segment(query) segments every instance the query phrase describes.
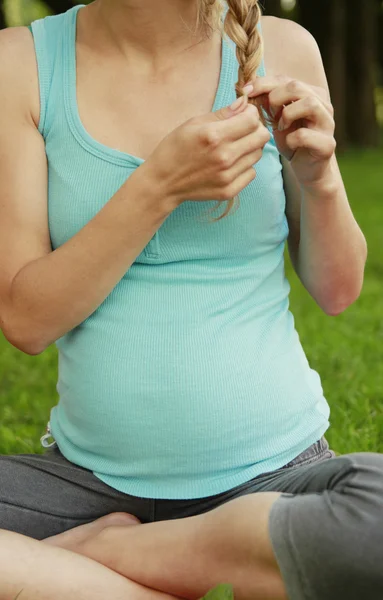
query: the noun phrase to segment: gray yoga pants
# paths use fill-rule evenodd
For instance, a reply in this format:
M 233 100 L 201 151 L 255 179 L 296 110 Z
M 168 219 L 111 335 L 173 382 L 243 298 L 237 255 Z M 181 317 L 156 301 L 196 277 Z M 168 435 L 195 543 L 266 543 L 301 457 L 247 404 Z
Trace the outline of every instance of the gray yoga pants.
M 38 539 L 54 535 L 113 512 L 126 512 L 136 515 L 143 523 L 187 517 L 207 512 L 224 503 L 243 495 L 267 491 L 283 492 L 272 508 L 269 525 L 272 543 L 290 600 L 383 600 L 383 455 L 370 453 L 349 454 L 336 458 L 323 438 L 281 469 L 258 477 L 218 495 L 188 500 L 171 500 L 138 498 L 115 490 L 96 478 L 93 473 L 66 460 L 57 446 L 50 448 L 42 455 L 28 455 L 0 456 L 0 528 L 13 531 Z

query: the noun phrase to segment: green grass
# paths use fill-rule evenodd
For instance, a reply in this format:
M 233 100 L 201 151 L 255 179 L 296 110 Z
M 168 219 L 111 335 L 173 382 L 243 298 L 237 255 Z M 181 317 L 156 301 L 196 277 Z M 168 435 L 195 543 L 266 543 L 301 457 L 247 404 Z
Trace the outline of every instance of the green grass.
M 341 453 L 357 451 L 383 451 L 383 257 L 382 249 L 383 235 L 383 151 L 358 152 L 354 151 L 341 158 L 340 163 L 354 213 L 366 236 L 369 247 L 369 256 L 366 272 L 364 290 L 359 300 L 343 314 L 336 318 L 327 317 L 317 306 L 300 284 L 288 263 L 287 272 L 292 285 L 291 305 L 301 339 L 311 364 L 321 375 L 324 389 L 332 410 L 331 427 L 328 433 L 328 439 L 335 450 Z M 58 400 L 56 389 L 57 371 L 57 352 L 55 346 L 51 346 L 40 356 L 30 357 L 13 348 L 0 334 L 0 453 L 20 453 L 41 452 L 39 441 L 49 416 L 49 410 Z

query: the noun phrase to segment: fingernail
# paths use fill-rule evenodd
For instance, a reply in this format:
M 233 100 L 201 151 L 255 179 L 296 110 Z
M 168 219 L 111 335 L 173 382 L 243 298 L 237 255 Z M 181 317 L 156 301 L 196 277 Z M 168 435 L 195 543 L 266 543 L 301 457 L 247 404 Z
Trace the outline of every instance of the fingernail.
M 242 105 L 244 101 L 244 96 L 242 96 L 239 98 L 230 105 L 230 108 L 235 111 L 236 110 L 238 110 Z
M 249 95 L 254 89 L 253 85 L 251 84 L 247 84 L 242 90 L 245 95 Z
M 285 124 L 282 118 L 281 118 L 278 125 L 278 129 L 279 131 L 283 131 L 285 128 Z

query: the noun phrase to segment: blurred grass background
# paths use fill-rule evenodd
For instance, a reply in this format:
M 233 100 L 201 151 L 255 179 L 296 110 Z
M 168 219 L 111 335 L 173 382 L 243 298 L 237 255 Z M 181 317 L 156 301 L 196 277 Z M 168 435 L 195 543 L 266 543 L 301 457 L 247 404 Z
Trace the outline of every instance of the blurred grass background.
M 383 150 L 357 151 L 353 150 L 340 157 L 340 163 L 353 211 L 367 238 L 369 253 L 363 292 L 358 301 L 343 314 L 335 318 L 327 317 L 317 306 L 296 278 L 288 259 L 286 264 L 287 274 L 292 286 L 291 297 L 291 308 L 296 320 L 296 325 L 311 366 L 321 374 L 324 390 L 332 410 L 331 423 L 328 438 L 333 448 L 338 452 L 368 451 L 383 452 L 383 316 L 382 299 L 383 277 L 382 243 L 383 239 Z M 57 372 L 57 351 L 54 345 L 38 356 L 33 357 L 25 355 L 11 346 L 0 333 L 0 453 L 18 453 L 41 452 L 39 441 L 49 417 L 50 408 L 59 401 L 56 390 Z
M 4 7 L 7 19 L 8 26 L 16 26 L 30 23 L 34 20 L 45 17 L 51 13 L 43 1 L 37 0 L 4 0 Z

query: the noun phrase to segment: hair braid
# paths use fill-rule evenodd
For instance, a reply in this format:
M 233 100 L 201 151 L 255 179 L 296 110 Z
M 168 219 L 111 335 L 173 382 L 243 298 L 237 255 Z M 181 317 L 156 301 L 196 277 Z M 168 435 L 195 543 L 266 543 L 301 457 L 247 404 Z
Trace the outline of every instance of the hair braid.
M 206 30 L 221 29 L 221 16 L 223 11 L 223 7 L 222 0 L 198 0 L 197 11 L 197 16 L 196 31 L 202 26 Z
M 238 77 L 238 81 L 236 85 L 236 91 L 237 97 L 241 96 L 244 85 L 255 76 L 263 58 L 263 39 L 259 32 L 258 26 L 261 18 L 261 9 L 258 0 L 227 0 L 228 6 L 229 7 L 224 24 L 224 30 L 236 45 L 236 53 L 239 66 Z M 256 102 L 251 99 L 250 102 Z
M 228 8 L 224 23 L 224 31 L 236 46 L 236 54 L 239 65 L 238 78 L 235 89 L 238 98 L 243 95 L 243 88 L 246 83 L 254 78 L 261 64 L 263 56 L 263 40 L 258 28 L 262 13 L 258 0 L 226 0 Z M 222 0 L 199 0 L 199 8 L 198 15 L 205 24 L 212 27 L 212 23 L 216 22 L 216 18 L 222 14 Z M 258 107 L 262 123 L 266 125 L 267 120 L 260 101 L 251 97 L 248 101 Z M 225 211 L 216 221 L 225 217 L 231 210 L 235 203 L 239 206 L 239 198 L 237 197 L 229 200 Z

